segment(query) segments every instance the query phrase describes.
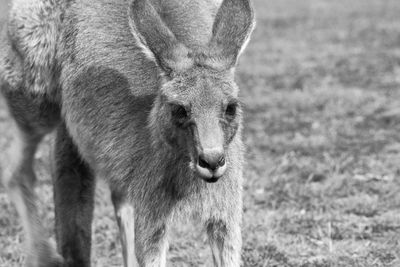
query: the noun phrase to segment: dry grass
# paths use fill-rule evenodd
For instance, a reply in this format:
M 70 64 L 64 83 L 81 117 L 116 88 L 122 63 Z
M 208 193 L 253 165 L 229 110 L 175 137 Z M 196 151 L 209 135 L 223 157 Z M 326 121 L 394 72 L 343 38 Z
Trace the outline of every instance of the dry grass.
M 246 107 L 245 130 L 244 138 L 248 148 L 247 153 L 243 232 L 244 242 L 243 258 L 244 266 L 254 267 L 273 266 L 295 267 L 360 266 L 400 266 L 400 134 L 400 2 L 396 0 L 303 0 L 255 0 L 258 14 L 258 25 L 249 48 L 241 60 L 238 77 Z M 102 197 L 107 190 L 101 185 L 98 191 L 93 240 L 93 261 L 95 266 L 121 266 L 121 258 L 115 223 L 109 199 Z M 210 254 L 200 227 L 182 222 L 173 234 L 169 257 L 171 266 L 207 266 L 210 262 Z M 0 266 L 18 266 L 23 259 L 20 243 L 23 237 L 19 220 L 3 189 L 0 189 L 0 248 Z M 48 166 L 48 150 L 50 142 L 45 142 L 37 156 L 36 168 L 40 176 L 38 191 L 42 201 L 44 222 L 50 233 L 53 226 L 52 197 Z M 0 109 L 1 142 L 5 143 L 12 134 L 6 132 L 8 121 Z

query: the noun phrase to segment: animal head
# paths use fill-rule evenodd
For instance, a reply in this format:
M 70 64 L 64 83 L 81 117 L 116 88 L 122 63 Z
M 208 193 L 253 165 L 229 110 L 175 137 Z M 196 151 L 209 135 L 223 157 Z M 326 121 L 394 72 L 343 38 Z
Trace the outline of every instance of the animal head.
M 166 142 L 187 156 L 191 167 L 201 178 L 208 182 L 216 182 L 224 173 L 229 163 L 226 156 L 227 151 L 238 130 L 241 118 L 240 114 L 241 109 L 238 97 L 238 88 L 234 81 L 234 69 L 239 56 L 246 46 L 254 26 L 254 13 L 249 0 L 224 0 L 221 5 L 216 15 L 210 40 L 207 46 L 194 47 L 189 48 L 178 40 L 148 0 L 134 0 L 130 6 L 129 19 L 132 32 L 139 46 L 149 59 L 155 62 L 159 68 L 162 76 L 159 94 L 156 100 L 152 116 L 159 133 Z

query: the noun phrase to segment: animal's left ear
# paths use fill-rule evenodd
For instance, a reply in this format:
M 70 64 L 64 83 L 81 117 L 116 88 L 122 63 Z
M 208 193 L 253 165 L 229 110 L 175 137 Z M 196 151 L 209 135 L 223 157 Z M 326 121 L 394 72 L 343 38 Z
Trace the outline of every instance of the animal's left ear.
M 221 5 L 217 13 L 213 27 L 212 38 L 209 46 L 211 55 L 216 56 L 225 69 L 228 69 L 234 67 L 240 55 L 247 45 L 250 39 L 250 36 L 255 26 L 255 17 L 253 8 L 250 0 L 224 0 Z

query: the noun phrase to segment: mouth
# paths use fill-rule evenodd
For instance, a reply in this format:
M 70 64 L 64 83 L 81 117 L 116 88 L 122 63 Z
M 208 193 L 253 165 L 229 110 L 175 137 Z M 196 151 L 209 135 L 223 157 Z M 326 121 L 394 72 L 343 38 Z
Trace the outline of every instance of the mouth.
M 225 171 L 226 168 L 220 168 L 215 170 L 211 170 L 204 168 L 203 168 L 198 165 L 197 165 L 195 169 L 196 173 L 201 177 L 201 179 L 208 183 L 214 183 L 218 181 L 223 175 Z
M 210 169 L 200 167 L 198 163 L 197 162 L 195 163 L 191 162 L 190 165 L 190 167 L 198 176 L 200 178 L 207 183 L 215 183 L 220 180 L 223 175 L 224 174 L 226 169 L 226 165 L 215 170 L 208 170 Z
M 214 177 L 214 176 L 211 178 L 201 178 L 207 183 L 215 183 L 221 178 L 219 177 Z

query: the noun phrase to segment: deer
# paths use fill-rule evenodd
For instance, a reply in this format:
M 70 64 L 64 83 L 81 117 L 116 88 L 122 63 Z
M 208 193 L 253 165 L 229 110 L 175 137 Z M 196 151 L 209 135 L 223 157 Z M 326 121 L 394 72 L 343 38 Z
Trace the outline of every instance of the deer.
M 1 155 L 2 181 L 22 221 L 27 243 L 26 266 L 91 266 L 91 232 L 93 216 L 95 187 L 97 179 L 104 179 L 109 186 L 121 237 L 124 266 L 160 267 L 167 265 L 168 235 L 175 219 L 183 217 L 191 217 L 202 226 L 208 237 L 215 266 L 240 267 L 242 238 L 241 234 L 244 149 L 242 138 L 242 105 L 239 98 L 239 88 L 235 81 L 235 70 L 240 56 L 247 45 L 255 25 L 254 9 L 250 0 L 173 0 L 169 1 L 147 0 L 13 0 L 7 23 L 1 34 L 0 53 L 0 80 L 1 92 L 12 120 L 10 126 L 15 134 Z M 33 168 L 35 152 L 43 137 L 54 133 L 52 180 L 54 197 L 56 247 L 47 237 L 38 214 L 38 198 L 34 190 L 36 178 Z

